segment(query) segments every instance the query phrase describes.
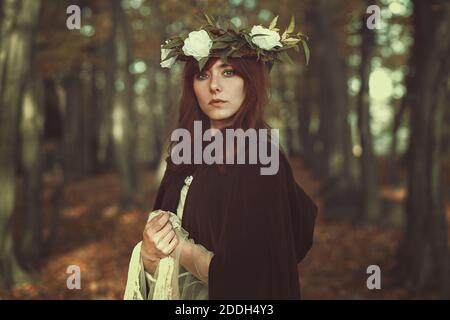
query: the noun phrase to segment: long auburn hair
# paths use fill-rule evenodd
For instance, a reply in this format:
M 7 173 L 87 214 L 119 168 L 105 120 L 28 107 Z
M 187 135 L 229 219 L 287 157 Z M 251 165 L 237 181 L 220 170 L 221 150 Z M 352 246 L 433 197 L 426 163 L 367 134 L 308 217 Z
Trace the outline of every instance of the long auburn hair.
M 234 68 L 236 75 L 242 77 L 244 81 L 244 90 L 245 96 L 241 106 L 233 117 L 233 124 L 227 128 L 248 130 L 249 128 L 258 129 L 270 129 L 270 126 L 263 120 L 263 110 L 269 101 L 270 93 L 270 87 L 269 70 L 263 61 L 257 61 L 255 57 L 242 57 L 240 58 L 228 58 L 228 63 Z M 206 114 L 201 110 L 196 97 L 193 86 L 194 78 L 200 71 L 197 61 L 192 57 L 185 62 L 182 79 L 182 89 L 179 104 L 179 115 L 178 122 L 175 128 L 183 128 L 188 130 L 193 138 L 194 134 L 194 121 L 202 121 L 202 128 L 205 130 L 210 128 L 210 121 Z M 170 157 L 172 148 L 179 142 L 171 141 L 167 150 L 168 154 L 167 161 L 168 165 L 171 169 L 176 171 L 184 169 L 188 172 L 196 166 L 193 164 L 187 164 L 175 165 L 171 162 Z M 216 57 L 211 57 L 207 62 L 202 70 L 207 70 L 220 58 Z

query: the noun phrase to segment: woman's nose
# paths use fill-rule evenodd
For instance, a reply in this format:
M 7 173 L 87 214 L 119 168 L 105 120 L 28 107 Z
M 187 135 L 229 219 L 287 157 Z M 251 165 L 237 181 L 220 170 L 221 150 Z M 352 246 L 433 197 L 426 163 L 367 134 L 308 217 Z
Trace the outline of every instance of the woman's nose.
M 210 89 L 212 93 L 220 92 L 222 90 L 221 86 L 217 80 L 217 78 L 216 77 L 212 77 L 210 85 Z

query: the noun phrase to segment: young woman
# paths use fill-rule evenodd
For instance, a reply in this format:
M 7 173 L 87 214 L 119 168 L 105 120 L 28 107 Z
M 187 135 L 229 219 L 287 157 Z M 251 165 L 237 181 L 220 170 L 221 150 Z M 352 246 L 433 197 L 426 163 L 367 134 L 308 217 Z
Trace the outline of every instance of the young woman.
M 296 182 L 287 158 L 279 148 L 275 149 L 279 162 L 276 174 L 261 175 L 262 164 L 248 161 L 249 146 L 244 148 L 247 152 L 245 163 L 191 163 L 174 164 L 173 156 L 177 143 L 172 142 L 165 172 L 148 222 L 144 229 L 143 240 L 135 248 L 130 266 L 125 298 L 134 299 L 300 299 L 300 290 L 297 266 L 311 248 L 317 207 Z M 224 60 L 219 57 L 210 56 L 201 70 L 197 59 L 187 57 L 185 61 L 178 128 L 186 129 L 194 138 L 194 121 L 201 121 L 202 127 L 225 136 L 226 129 L 269 129 L 263 119 L 263 109 L 267 102 L 269 89 L 268 65 L 253 55 Z M 240 149 L 233 143 L 232 147 L 223 147 L 223 155 L 231 153 L 235 157 Z M 263 143 L 273 146 L 278 141 L 269 136 Z M 203 142 L 201 151 L 205 149 L 207 143 Z

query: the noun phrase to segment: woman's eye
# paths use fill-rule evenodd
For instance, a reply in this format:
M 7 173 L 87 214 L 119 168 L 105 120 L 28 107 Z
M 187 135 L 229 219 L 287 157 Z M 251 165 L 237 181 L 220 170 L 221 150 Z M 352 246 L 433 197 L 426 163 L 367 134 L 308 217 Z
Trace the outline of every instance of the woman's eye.
M 205 73 L 200 73 L 196 75 L 196 78 L 199 80 L 203 80 L 207 78 L 209 76 Z
M 230 77 L 235 75 L 235 71 L 232 69 L 227 69 L 229 70 L 225 70 L 224 73 L 225 76 L 229 76 Z

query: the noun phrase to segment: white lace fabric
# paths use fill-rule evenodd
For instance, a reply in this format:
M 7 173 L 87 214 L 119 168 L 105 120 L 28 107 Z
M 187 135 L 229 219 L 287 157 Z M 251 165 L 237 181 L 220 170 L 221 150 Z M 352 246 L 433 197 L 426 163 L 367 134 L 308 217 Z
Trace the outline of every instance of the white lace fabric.
M 173 227 L 180 242 L 176 250 L 175 258 L 169 256 L 161 259 L 153 275 L 145 271 L 140 254 L 142 240 L 134 247 L 130 261 L 124 299 L 129 300 L 195 300 L 208 299 L 208 270 L 213 254 L 200 244 L 195 244 L 193 240 L 189 238 L 189 234 L 181 225 L 184 206 L 189 187 L 193 179 L 191 175 L 184 180 L 184 185 L 181 190 L 176 214 L 169 212 L 169 220 Z M 165 212 L 161 210 L 156 210 L 150 213 L 148 221 Z M 189 271 L 180 264 L 180 259 L 187 263 Z M 185 244 L 189 250 L 185 250 L 184 254 L 181 258 L 182 248 Z

